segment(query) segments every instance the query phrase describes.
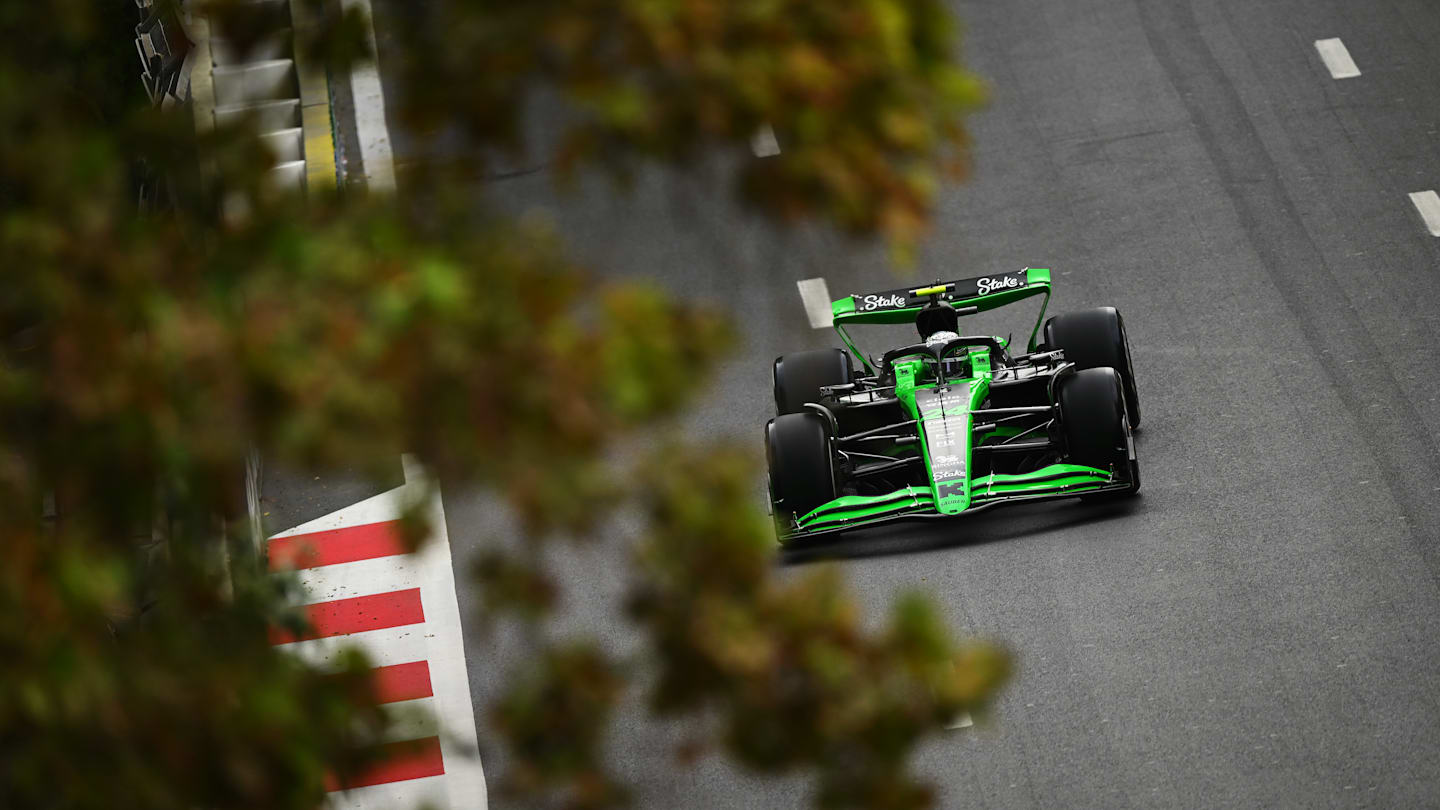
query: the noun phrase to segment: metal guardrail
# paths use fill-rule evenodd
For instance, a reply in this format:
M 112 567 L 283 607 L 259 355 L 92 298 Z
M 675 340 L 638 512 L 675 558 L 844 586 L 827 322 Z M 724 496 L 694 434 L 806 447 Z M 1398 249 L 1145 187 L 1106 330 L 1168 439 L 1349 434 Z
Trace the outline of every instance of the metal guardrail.
M 192 44 L 172 7 L 157 6 L 150 0 L 135 0 L 142 19 L 135 29 L 135 43 L 142 66 L 141 80 L 152 103 L 161 104 L 168 100 L 182 101 L 180 79 L 185 60 L 192 50 Z
M 192 105 L 197 132 L 209 132 L 215 125 L 249 118 L 257 122 L 260 134 L 277 158 L 271 176 L 277 185 L 306 189 L 333 188 L 337 182 L 328 77 L 320 66 L 311 64 L 295 47 L 295 32 L 313 24 L 300 0 L 253 0 L 256 6 L 272 5 L 278 26 L 243 53 L 234 43 L 212 36 L 210 22 L 190 3 L 158 4 L 151 0 L 134 0 L 141 18 L 135 29 L 135 41 L 142 68 L 140 78 L 153 104 L 187 103 Z

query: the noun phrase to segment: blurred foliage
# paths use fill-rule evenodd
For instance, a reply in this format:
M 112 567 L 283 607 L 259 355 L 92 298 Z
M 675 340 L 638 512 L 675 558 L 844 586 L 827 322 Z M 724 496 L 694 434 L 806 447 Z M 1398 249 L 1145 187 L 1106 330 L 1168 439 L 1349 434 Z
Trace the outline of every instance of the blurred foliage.
M 922 234 L 941 177 L 963 177 L 967 154 L 963 117 L 984 99 L 984 84 L 955 61 L 956 23 L 941 0 L 533 0 L 523 3 L 489 2 L 405 4 L 389 32 L 406 56 L 395 65 L 408 89 L 400 109 L 412 131 L 452 138 L 459 131 L 477 143 L 523 154 L 527 146 L 526 122 L 539 90 L 554 92 L 566 101 L 560 134 L 548 153 L 529 156 L 554 163 L 563 173 L 596 163 L 624 177 L 647 159 L 685 168 L 718 151 L 748 158 L 750 138 L 768 124 L 783 150 L 765 161 L 747 160 L 736 169 L 737 186 L 752 206 L 787 219 L 818 217 L 855 233 L 881 232 L 904 249 Z
M 602 283 L 575 266 L 545 227 L 488 214 L 463 176 L 417 168 L 398 201 L 341 193 L 298 200 L 267 185 L 271 156 L 243 126 L 195 135 L 188 110 L 150 108 L 136 81 L 130 3 L 0 4 L 0 256 L 0 657 L 0 806 L 22 808 L 314 808 L 329 778 L 362 769 L 385 729 L 357 655 L 337 675 L 318 672 L 272 650 L 267 629 L 295 622 L 286 581 L 264 575 L 240 530 L 242 466 L 250 450 L 291 471 L 354 468 L 380 476 L 402 450 L 413 452 L 443 479 L 487 487 L 507 499 L 522 531 L 519 551 L 487 553 L 478 572 L 491 618 L 527 626 L 534 653 L 487 714 L 509 750 L 497 786 L 525 802 L 612 807 L 631 795 L 605 768 L 608 723 L 635 678 L 660 714 L 714 718 L 713 736 L 700 744 L 761 772 L 814 772 L 821 806 L 916 807 L 932 797 L 907 771 L 907 755 L 958 710 L 981 708 L 1005 674 L 1005 657 L 987 645 L 956 646 L 924 598 L 903 599 L 886 627 L 871 632 L 837 574 L 826 569 L 776 581 L 770 528 L 754 502 L 755 464 L 727 447 L 670 447 L 633 469 L 616 469 L 617 442 L 684 409 L 735 337 L 722 317 L 638 282 Z M 550 0 L 525 4 L 416 3 L 397 32 L 406 123 L 418 131 L 459 126 L 478 154 L 518 145 L 529 98 L 550 87 L 572 106 L 559 164 L 627 172 L 651 160 L 675 165 L 743 147 L 766 121 L 786 145 L 782 158 L 739 167 L 739 190 L 772 214 L 806 216 L 906 243 L 920 233 L 937 172 L 964 157 L 959 117 L 978 97 L 978 84 L 950 61 L 954 30 L 939 4 L 928 0 L 837 0 L 833 3 Z M 554 536 L 586 537 L 620 507 L 645 516 L 627 613 L 647 642 L 632 661 L 585 639 L 551 639 L 544 629 L 562 594 L 539 552 Z M 340 71 L 366 51 L 363 20 L 326 5 L 301 44 Z M 211 3 L 216 26 L 240 50 L 275 31 L 274 4 Z M 163 189 L 160 206 L 136 205 L 140 186 Z

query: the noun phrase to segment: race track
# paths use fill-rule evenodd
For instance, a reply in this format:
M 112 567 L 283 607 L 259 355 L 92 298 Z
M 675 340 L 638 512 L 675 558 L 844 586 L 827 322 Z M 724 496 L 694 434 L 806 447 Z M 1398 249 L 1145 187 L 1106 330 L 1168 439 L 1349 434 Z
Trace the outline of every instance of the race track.
M 951 732 L 919 757 L 924 773 L 946 789 L 944 807 L 1440 807 L 1440 264 L 1440 247 L 1409 195 L 1440 186 L 1440 11 L 1430 0 L 967 0 L 953 5 L 967 25 L 965 60 L 994 85 L 991 107 L 974 118 L 975 176 L 944 193 L 917 278 L 954 278 L 1042 265 L 1056 272 L 1052 312 L 1113 303 L 1126 315 L 1146 419 L 1138 442 L 1145 483 L 1139 499 L 1109 508 L 1072 502 L 993 511 L 967 523 L 880 531 L 780 559 L 787 567 L 833 558 L 877 612 L 904 588 L 930 589 L 960 632 L 1005 640 L 1020 668 L 988 724 Z M 548 210 L 573 252 L 605 274 L 645 277 L 733 314 L 745 342 L 690 425 L 704 437 L 734 436 L 756 444 L 771 412 L 769 362 L 785 351 L 833 344 L 807 325 L 795 281 L 824 276 L 835 295 L 896 286 L 881 251 L 813 230 L 784 233 L 737 211 L 718 172 L 649 176 L 622 202 L 598 181 L 560 197 L 543 165 L 488 184 L 482 193 L 511 211 Z M 626 718 L 615 735 L 616 763 L 645 807 L 792 807 L 807 801 L 804 781 L 758 781 L 710 759 L 688 770 L 673 767 L 668 747 L 679 733 Z M 624 526 L 603 544 L 559 558 L 572 607 L 567 626 L 627 643 L 628 633 L 611 618 L 625 568 Z M 479 547 L 504 529 L 482 494 L 445 493 L 455 553 Z M 477 711 L 516 656 L 514 640 L 472 632 L 466 642 Z M 1336 80 L 1313 43 L 1340 37 L 1362 75 Z M 462 584 L 461 610 L 478 603 Z

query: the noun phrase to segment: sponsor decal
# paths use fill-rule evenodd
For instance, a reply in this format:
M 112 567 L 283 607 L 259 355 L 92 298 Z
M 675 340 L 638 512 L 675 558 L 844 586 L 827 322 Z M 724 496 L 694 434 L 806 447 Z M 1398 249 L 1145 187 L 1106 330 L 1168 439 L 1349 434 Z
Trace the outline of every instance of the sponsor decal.
M 931 469 L 934 480 L 939 481 L 966 478 L 967 461 L 963 456 L 942 451 L 954 449 L 959 449 L 954 442 L 948 442 L 933 448 L 938 451 L 931 456 Z
M 852 296 L 856 312 L 869 312 L 918 306 L 928 297 L 933 295 L 941 300 L 952 301 L 986 296 L 994 293 L 1023 288 L 1028 284 L 1026 270 L 943 283 L 930 287 L 922 287 L 911 290 L 897 290 Z
M 968 390 L 964 392 L 950 392 L 929 396 L 922 404 L 921 416 L 926 420 L 941 418 L 949 416 L 965 416 L 969 413 Z
M 1006 275 L 997 277 L 983 277 L 976 280 L 978 295 L 985 295 L 1002 290 L 1018 288 L 1024 285 L 1016 275 Z
M 859 310 L 864 311 L 871 311 L 884 308 L 904 307 L 907 303 L 907 297 L 897 294 L 870 294 L 859 298 Z

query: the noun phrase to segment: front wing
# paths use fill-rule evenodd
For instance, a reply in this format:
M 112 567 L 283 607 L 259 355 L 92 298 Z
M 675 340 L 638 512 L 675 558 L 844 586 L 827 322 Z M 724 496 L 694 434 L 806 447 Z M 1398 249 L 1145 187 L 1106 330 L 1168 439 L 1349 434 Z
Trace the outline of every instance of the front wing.
M 880 496 L 842 496 L 820 506 L 798 519 L 781 538 L 782 542 L 836 533 L 842 531 L 903 521 L 958 517 L 1007 503 L 1042 500 L 1124 490 L 1133 484 L 1125 476 L 1098 468 L 1062 463 L 1021 474 L 990 474 L 970 481 L 970 507 L 958 514 L 942 514 L 936 507 L 934 492 L 930 487 L 911 486 Z

